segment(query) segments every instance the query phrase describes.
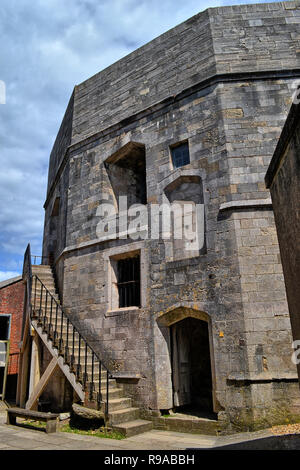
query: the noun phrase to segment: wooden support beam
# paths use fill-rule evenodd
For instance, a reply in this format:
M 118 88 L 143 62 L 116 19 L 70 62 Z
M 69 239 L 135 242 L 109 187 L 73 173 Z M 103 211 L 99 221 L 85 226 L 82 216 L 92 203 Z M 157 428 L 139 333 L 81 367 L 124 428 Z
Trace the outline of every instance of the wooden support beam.
M 69 365 L 64 362 L 64 357 L 60 356 L 57 349 L 53 348 L 51 340 L 48 339 L 47 334 L 43 332 L 42 328 L 38 325 L 36 321 L 32 321 L 32 324 L 35 330 L 38 334 L 42 342 L 46 347 L 52 356 L 56 358 L 59 366 L 61 370 L 65 376 L 72 386 L 81 401 L 84 401 L 85 395 L 81 385 L 76 379 L 75 374 L 70 371 Z
M 39 397 L 42 393 L 51 378 L 58 367 L 58 363 L 57 358 L 53 357 L 47 368 L 32 392 L 26 404 L 26 409 L 30 410 L 34 408 Z
M 40 380 L 40 351 L 39 338 L 38 334 L 34 331 L 33 332 L 32 342 L 31 355 L 30 373 L 29 390 L 29 397 L 31 396 L 35 388 Z M 33 409 L 37 409 L 37 400 L 36 403 Z
M 30 341 L 27 341 L 26 346 L 26 347 L 21 355 L 21 364 L 20 385 L 20 395 L 19 399 L 20 407 L 24 407 L 25 405 L 27 393 L 28 377 L 29 371 L 30 349 Z
M 24 406 L 26 398 L 27 385 L 28 363 L 28 345 L 30 337 L 28 334 L 29 323 L 29 319 L 28 315 L 26 315 L 20 351 L 19 364 L 18 376 L 17 381 L 16 404 L 22 407 Z M 26 303 L 26 297 L 25 300 Z

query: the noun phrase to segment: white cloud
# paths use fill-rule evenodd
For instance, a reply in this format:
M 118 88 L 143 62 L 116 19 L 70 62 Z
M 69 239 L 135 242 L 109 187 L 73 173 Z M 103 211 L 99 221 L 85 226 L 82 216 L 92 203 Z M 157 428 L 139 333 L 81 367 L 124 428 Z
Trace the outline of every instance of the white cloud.
M 0 79 L 6 83 L 6 105 L 0 105 L 0 267 L 4 271 L 13 263 L 21 266 L 23 253 L 30 240 L 36 253 L 40 255 L 43 224 L 43 205 L 46 190 L 49 154 L 74 85 L 81 82 L 165 31 L 206 8 L 226 4 L 255 3 L 251 0 L 233 1 L 173 0 L 88 0 L 34 0 L 2 0 L 0 12 L 1 42 Z
M 20 273 L 15 271 L 0 271 L 0 282 L 6 280 L 16 277 L 20 275 Z

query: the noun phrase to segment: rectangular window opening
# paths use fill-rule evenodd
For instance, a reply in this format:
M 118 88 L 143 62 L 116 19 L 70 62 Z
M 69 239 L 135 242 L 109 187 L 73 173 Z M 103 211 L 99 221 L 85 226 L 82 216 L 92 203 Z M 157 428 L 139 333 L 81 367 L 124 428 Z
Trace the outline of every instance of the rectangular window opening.
M 119 298 L 119 308 L 134 306 L 139 307 L 141 306 L 140 285 L 140 256 L 136 254 L 136 256 L 128 258 L 122 259 L 117 260 L 117 283 Z
M 107 173 L 113 192 L 117 207 L 119 203 L 119 199 L 122 195 L 127 197 L 127 203 L 128 207 L 134 204 L 147 204 L 147 194 L 146 171 L 146 155 L 144 146 L 136 146 L 132 145 L 130 150 L 129 150 L 116 161 L 106 161 L 106 167 Z
M 0 340 L 4 341 L 9 340 L 10 330 L 10 316 L 8 315 L 0 315 Z
M 178 168 L 189 164 L 190 163 L 190 159 L 188 142 L 182 142 L 182 143 L 174 145 L 175 146 L 170 147 L 172 159 L 173 166 L 174 168 Z

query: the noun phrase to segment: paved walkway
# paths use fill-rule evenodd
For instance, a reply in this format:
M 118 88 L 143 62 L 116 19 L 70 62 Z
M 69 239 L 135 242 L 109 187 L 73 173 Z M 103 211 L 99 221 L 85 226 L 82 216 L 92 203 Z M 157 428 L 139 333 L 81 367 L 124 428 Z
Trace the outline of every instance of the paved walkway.
M 117 450 L 176 450 L 213 448 L 217 446 L 246 441 L 263 437 L 271 436 L 270 431 L 261 431 L 253 433 L 242 433 L 237 435 L 217 437 L 165 431 L 154 430 L 132 437 L 122 440 L 118 440 L 60 432 L 49 434 L 39 430 L 31 430 L 18 426 L 6 425 L 6 413 L 0 413 L 0 450 L 106 450 L 110 451 Z

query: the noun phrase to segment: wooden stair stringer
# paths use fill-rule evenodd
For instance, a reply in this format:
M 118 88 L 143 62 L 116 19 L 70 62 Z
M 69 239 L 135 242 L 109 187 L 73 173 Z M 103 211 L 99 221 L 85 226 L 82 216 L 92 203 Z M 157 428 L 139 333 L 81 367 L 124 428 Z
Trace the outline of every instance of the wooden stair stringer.
M 64 362 L 64 358 L 60 355 L 57 349 L 53 347 L 52 342 L 48 337 L 47 333 L 43 332 L 42 327 L 38 325 L 37 321 L 32 319 L 31 324 L 39 336 L 51 355 L 57 359 L 58 365 L 65 376 L 70 383 L 82 402 L 84 402 L 85 394 L 81 385 L 76 379 L 75 374 L 70 371 L 69 365 Z
M 127 437 L 144 432 L 148 431 L 153 428 L 153 423 L 140 418 L 140 410 L 132 406 L 130 398 L 124 396 L 122 388 L 116 387 L 114 380 L 110 380 L 110 386 L 109 395 L 115 397 L 111 399 L 111 406 L 108 411 L 107 422 L 108 426 L 116 430 Z M 96 409 L 96 399 L 87 404 L 87 392 L 80 383 L 77 376 L 72 372 L 71 366 L 53 343 L 50 335 L 46 332 L 38 318 L 37 311 L 33 312 L 37 317 L 31 319 L 31 324 L 45 346 L 53 358 L 57 359 L 57 364 L 75 391 L 84 406 L 92 409 Z M 56 291 L 52 272 L 49 266 L 35 266 L 32 271 L 42 282 L 48 291 L 50 295 L 54 297 L 61 307 L 59 295 Z M 40 296 L 37 292 L 37 304 L 45 310 L 45 299 L 40 303 Z M 48 313 L 49 304 L 46 309 L 46 315 L 48 322 L 50 319 Z M 75 358 L 78 354 L 78 344 L 74 349 L 76 353 Z M 105 401 L 101 403 L 101 408 L 105 405 Z M 58 328 L 61 324 L 59 318 L 58 320 Z M 107 395 L 104 391 L 103 398 Z M 62 332 L 65 334 L 63 325 Z M 31 295 L 35 296 L 34 291 Z

